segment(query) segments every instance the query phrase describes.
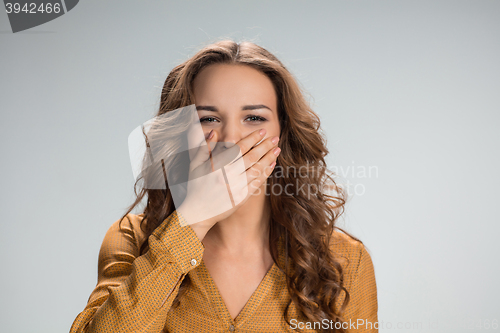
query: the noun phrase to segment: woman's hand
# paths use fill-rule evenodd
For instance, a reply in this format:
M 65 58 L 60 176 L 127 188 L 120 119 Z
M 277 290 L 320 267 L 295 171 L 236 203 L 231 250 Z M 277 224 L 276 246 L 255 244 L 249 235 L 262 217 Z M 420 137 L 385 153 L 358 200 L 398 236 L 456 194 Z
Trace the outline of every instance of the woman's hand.
M 200 240 L 202 240 L 211 227 L 219 221 L 228 217 L 247 201 L 250 196 L 265 182 L 274 168 L 280 149 L 276 147 L 279 137 L 267 138 L 255 147 L 255 145 L 263 139 L 266 131 L 264 129 L 254 131 L 231 147 L 219 153 L 213 150 L 218 138 L 214 130 L 205 145 L 200 145 L 189 167 L 189 178 L 186 198 L 177 210 L 188 224 L 192 227 Z

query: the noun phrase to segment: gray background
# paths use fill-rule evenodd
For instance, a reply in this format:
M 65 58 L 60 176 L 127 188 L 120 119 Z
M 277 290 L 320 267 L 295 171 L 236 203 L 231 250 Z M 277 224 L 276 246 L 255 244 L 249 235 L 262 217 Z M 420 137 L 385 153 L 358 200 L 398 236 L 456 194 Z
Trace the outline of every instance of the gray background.
M 162 85 L 169 71 L 204 45 L 224 37 L 253 40 L 277 55 L 299 80 L 320 116 L 331 154 L 328 161 L 352 192 L 342 224 L 365 242 L 375 264 L 379 301 L 379 319 L 385 325 L 381 332 L 441 332 L 500 331 L 485 327 L 499 316 L 498 212 L 499 156 L 500 1 L 241 1 L 235 2 L 86 0 L 62 17 L 24 32 L 12 34 L 5 11 L 0 12 L 1 141 L 1 263 L 1 314 L 2 332 L 67 332 L 86 302 L 97 280 L 97 255 L 106 230 L 133 200 L 133 180 L 127 145 L 128 133 L 155 114 Z M 373 174 L 362 175 L 371 165 Z

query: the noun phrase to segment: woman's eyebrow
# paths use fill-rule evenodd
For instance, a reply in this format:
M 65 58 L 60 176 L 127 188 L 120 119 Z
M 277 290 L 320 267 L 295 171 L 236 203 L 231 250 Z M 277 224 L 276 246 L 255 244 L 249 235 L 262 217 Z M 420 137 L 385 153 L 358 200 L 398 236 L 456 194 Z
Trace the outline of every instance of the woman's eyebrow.
M 271 111 L 272 111 L 270 108 L 262 104 L 258 104 L 254 105 L 246 105 L 242 107 L 242 111 L 247 110 L 264 109 L 262 108 L 268 109 Z M 213 106 L 203 105 L 196 106 L 196 108 L 197 111 L 204 110 L 209 111 L 218 112 L 217 108 Z
M 242 107 L 242 110 L 250 110 L 261 109 L 265 108 L 270 110 L 270 111 L 272 110 L 268 107 L 262 104 L 257 104 L 259 105 L 246 105 Z
M 213 106 L 198 106 L 197 104 L 196 109 L 197 111 L 204 110 L 218 112 L 218 110 Z

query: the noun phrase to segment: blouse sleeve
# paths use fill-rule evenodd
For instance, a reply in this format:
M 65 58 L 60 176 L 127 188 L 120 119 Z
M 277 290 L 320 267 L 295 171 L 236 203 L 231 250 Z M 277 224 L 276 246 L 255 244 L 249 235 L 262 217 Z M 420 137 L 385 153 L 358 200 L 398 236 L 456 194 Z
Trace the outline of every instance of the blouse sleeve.
M 349 324 L 348 332 L 370 332 L 368 333 L 378 332 L 378 309 L 377 292 L 374 268 L 370 255 L 367 251 L 363 244 L 359 243 L 358 247 L 359 251 L 353 264 L 358 267 L 353 270 L 352 279 L 349 287 L 347 286 L 350 296 L 350 300 L 347 306 L 344 317 L 345 321 Z
M 203 255 L 204 247 L 192 228 L 186 224 L 181 215 L 175 211 L 161 223 L 149 237 L 149 250 L 144 254 L 139 256 L 139 250 L 137 238 L 132 225 L 120 229 L 117 222 L 110 227 L 105 236 L 100 249 L 98 261 L 98 283 L 89 298 L 86 306 L 73 322 L 70 333 L 96 333 L 137 332 L 158 333 L 163 330 L 167 314 L 178 291 L 179 286 L 187 273 L 199 265 Z

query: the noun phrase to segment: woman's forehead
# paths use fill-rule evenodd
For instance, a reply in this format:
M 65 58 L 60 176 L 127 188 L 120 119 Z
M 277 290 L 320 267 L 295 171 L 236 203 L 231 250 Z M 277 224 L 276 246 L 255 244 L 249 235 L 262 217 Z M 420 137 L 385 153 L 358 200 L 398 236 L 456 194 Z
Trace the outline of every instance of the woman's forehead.
M 263 73 L 249 66 L 244 65 L 222 64 L 214 64 L 206 67 L 198 74 L 193 83 L 193 87 L 196 103 L 209 104 L 225 103 L 262 104 L 268 105 L 272 109 L 276 109 L 276 94 L 271 80 Z

